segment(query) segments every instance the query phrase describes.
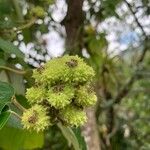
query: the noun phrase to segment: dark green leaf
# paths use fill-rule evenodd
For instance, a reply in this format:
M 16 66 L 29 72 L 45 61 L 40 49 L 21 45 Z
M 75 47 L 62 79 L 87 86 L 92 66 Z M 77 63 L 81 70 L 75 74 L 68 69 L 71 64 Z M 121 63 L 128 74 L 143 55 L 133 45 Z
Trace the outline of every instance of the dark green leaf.
M 5 52 L 9 54 L 15 54 L 16 56 L 20 58 L 24 58 L 24 56 L 22 52 L 15 46 L 10 42 L 8 41 L 6 41 L 1 38 L 0 39 L 0 48 Z
M 62 133 L 66 139 L 67 139 L 69 144 L 72 144 L 75 150 L 81 150 L 79 143 L 76 136 L 71 128 L 63 126 L 62 124 L 58 124 L 58 126 L 62 132 Z
M 7 122 L 10 116 L 10 112 L 7 111 L 0 114 L 0 129 L 4 128 L 3 127 Z
M 7 105 L 10 101 L 11 103 L 11 99 L 14 94 L 14 90 L 12 86 L 9 84 L 5 82 L 1 82 L 0 80 L 0 113 L 6 104 Z
M 87 148 L 84 138 L 81 133 L 81 129 L 79 128 L 74 128 L 73 131 L 77 138 L 79 143 L 82 150 L 87 150 Z

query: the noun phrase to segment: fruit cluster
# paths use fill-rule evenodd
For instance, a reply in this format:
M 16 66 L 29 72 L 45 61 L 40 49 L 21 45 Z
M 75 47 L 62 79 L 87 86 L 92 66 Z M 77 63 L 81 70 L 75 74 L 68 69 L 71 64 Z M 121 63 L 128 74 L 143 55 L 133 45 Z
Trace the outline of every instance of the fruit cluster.
M 27 98 L 32 107 L 26 111 L 24 113 L 22 117 L 22 121 L 24 128 L 31 129 L 38 131 L 44 130 L 49 126 L 58 122 L 60 122 L 65 125 L 72 126 L 78 126 L 83 125 L 86 121 L 86 114 L 84 110 L 86 107 L 91 106 L 95 104 L 97 98 L 91 86 L 91 82 L 94 76 L 94 72 L 92 68 L 86 64 L 83 60 L 77 56 L 69 56 L 67 55 L 62 57 L 52 59 L 43 66 L 33 71 L 33 77 L 35 80 L 35 85 L 27 90 L 26 94 L 26 98 Z

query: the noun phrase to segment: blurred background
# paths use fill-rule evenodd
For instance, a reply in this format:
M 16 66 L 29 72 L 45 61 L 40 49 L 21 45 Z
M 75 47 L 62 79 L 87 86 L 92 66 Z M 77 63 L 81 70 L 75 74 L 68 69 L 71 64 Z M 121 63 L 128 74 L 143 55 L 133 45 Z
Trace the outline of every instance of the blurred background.
M 24 95 L 25 89 L 32 86 L 33 81 L 31 77 L 32 73 L 32 69 L 39 67 L 50 59 L 64 55 L 64 54 L 77 55 L 84 58 L 86 62 L 94 68 L 96 75 L 93 85 L 97 94 L 98 100 L 96 106 L 87 110 L 88 120 L 85 126 L 73 130 L 80 145 L 82 150 L 150 150 L 150 0 L 0 0 L 0 80 L 11 83 L 15 89 L 16 96 L 19 102 L 28 107 L 26 103 L 26 99 Z M 27 132 L 22 130 L 19 122 L 15 117 L 11 116 L 6 126 L 0 132 L 0 146 L 2 150 L 26 150 L 30 149 L 43 150 L 74 150 L 73 146 L 69 141 L 68 135 L 63 134 L 57 126 L 52 126 L 47 132 L 39 134 Z M 6 45 L 11 42 L 16 48 Z M 28 71 L 25 74 L 22 70 Z

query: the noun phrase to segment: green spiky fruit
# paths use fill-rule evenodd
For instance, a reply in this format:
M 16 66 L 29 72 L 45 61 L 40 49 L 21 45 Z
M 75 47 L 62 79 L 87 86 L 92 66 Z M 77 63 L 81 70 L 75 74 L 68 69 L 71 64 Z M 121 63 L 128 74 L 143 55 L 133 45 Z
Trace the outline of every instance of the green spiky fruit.
M 71 83 L 73 82 L 77 82 L 81 83 L 91 81 L 94 76 L 94 70 L 89 66 L 80 58 L 77 56 L 69 56 L 67 55 L 60 58 L 55 58 L 45 64 L 45 66 L 40 69 L 40 68 L 36 70 L 33 72 L 33 76 L 37 82 L 48 84 L 54 84 L 60 82 L 67 82 Z
M 86 121 L 86 114 L 83 108 L 94 105 L 96 101 L 96 96 L 90 84 L 94 76 L 94 72 L 92 68 L 86 64 L 83 60 L 77 56 L 69 56 L 67 55 L 62 57 L 52 59 L 39 68 L 35 69 L 33 72 L 33 77 L 35 80 L 35 84 L 32 88 L 28 89 L 27 88 L 26 97 L 31 105 L 35 105 L 25 112 L 23 115 L 22 123 L 23 123 L 25 128 L 29 129 L 32 128 L 38 131 L 43 129 L 48 126 L 48 122 L 46 118 L 50 117 L 51 122 L 56 123 L 60 122 L 70 126 L 78 126 L 83 125 Z M 39 116 L 38 114 L 39 119 L 34 122 L 30 121 L 29 117 L 34 118 L 35 116 L 33 109 L 42 104 L 43 111 L 39 108 Z M 39 120 L 44 116 L 46 124 L 42 126 L 42 121 Z M 39 129 L 41 124 L 42 129 Z M 47 114 L 46 112 L 47 109 Z
M 30 104 L 39 103 L 44 99 L 46 95 L 45 90 L 44 88 L 40 87 L 32 87 L 28 89 L 27 88 L 26 97 L 28 100 Z
M 70 82 L 84 83 L 88 82 L 92 80 L 95 74 L 93 68 L 92 68 L 86 64 L 83 60 L 84 59 L 82 59 L 77 56 L 68 56 L 68 57 L 66 56 L 68 60 L 67 59 L 67 63 L 70 68 L 70 73 L 72 74 L 70 78 Z
M 33 76 L 37 82 L 42 83 L 48 84 L 52 85 L 61 82 L 59 81 L 63 81 L 66 78 L 67 79 L 69 75 L 69 70 L 67 66 L 63 63 L 62 59 L 58 58 L 55 58 L 51 60 L 45 64 L 45 66 L 36 70 L 34 70 L 33 75 Z
M 70 85 L 59 84 L 57 85 L 52 87 L 48 90 L 47 95 L 47 99 L 51 106 L 55 107 L 57 109 L 63 108 L 67 105 L 71 103 L 71 101 L 74 96 L 74 88 Z
M 23 113 L 22 119 L 22 123 L 24 128 L 30 130 L 34 130 L 38 132 L 45 130 L 50 124 L 50 118 L 51 117 L 47 116 L 46 109 L 42 106 L 39 105 L 35 105 L 33 106 L 29 109 Z
M 78 127 L 78 126 L 82 126 L 86 121 L 87 119 L 86 114 L 83 110 L 73 106 L 69 106 L 65 107 L 62 111 L 61 109 L 60 115 L 61 113 L 62 118 L 68 125 Z
M 97 97 L 94 91 L 92 89 L 91 90 L 89 86 L 80 86 L 78 90 L 77 89 L 76 94 L 75 103 L 80 106 L 87 107 L 92 106 L 96 103 L 97 99 Z

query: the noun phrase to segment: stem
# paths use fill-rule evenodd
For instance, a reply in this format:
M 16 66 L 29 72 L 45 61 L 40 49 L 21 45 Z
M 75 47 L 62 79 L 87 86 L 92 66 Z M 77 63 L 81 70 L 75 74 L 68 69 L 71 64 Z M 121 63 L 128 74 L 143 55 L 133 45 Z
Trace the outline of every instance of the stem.
M 24 20 L 21 9 L 20 8 L 18 0 L 12 0 L 16 13 L 18 17 L 18 18 L 21 22 L 24 21 Z
M 23 112 L 27 110 L 19 103 L 18 102 L 15 97 L 13 97 L 13 101 L 12 101 L 14 105 L 18 108 Z
M 9 112 L 21 120 L 21 116 L 19 115 L 15 112 L 11 110 L 7 111 Z
M 3 69 L 8 70 L 17 74 L 21 74 L 22 75 L 26 73 L 25 71 L 17 70 L 4 66 L 0 66 L 0 69 Z
M 17 27 L 17 31 L 25 29 L 31 27 L 35 22 L 37 18 L 32 18 L 29 22 L 19 27 Z
M 128 7 L 132 14 L 138 26 L 141 30 L 143 35 L 145 36 L 143 37 L 147 37 L 147 36 L 143 28 L 143 27 L 136 16 L 136 12 L 133 11 L 132 6 L 131 4 L 126 1 L 128 0 L 124 0 L 124 1 Z

